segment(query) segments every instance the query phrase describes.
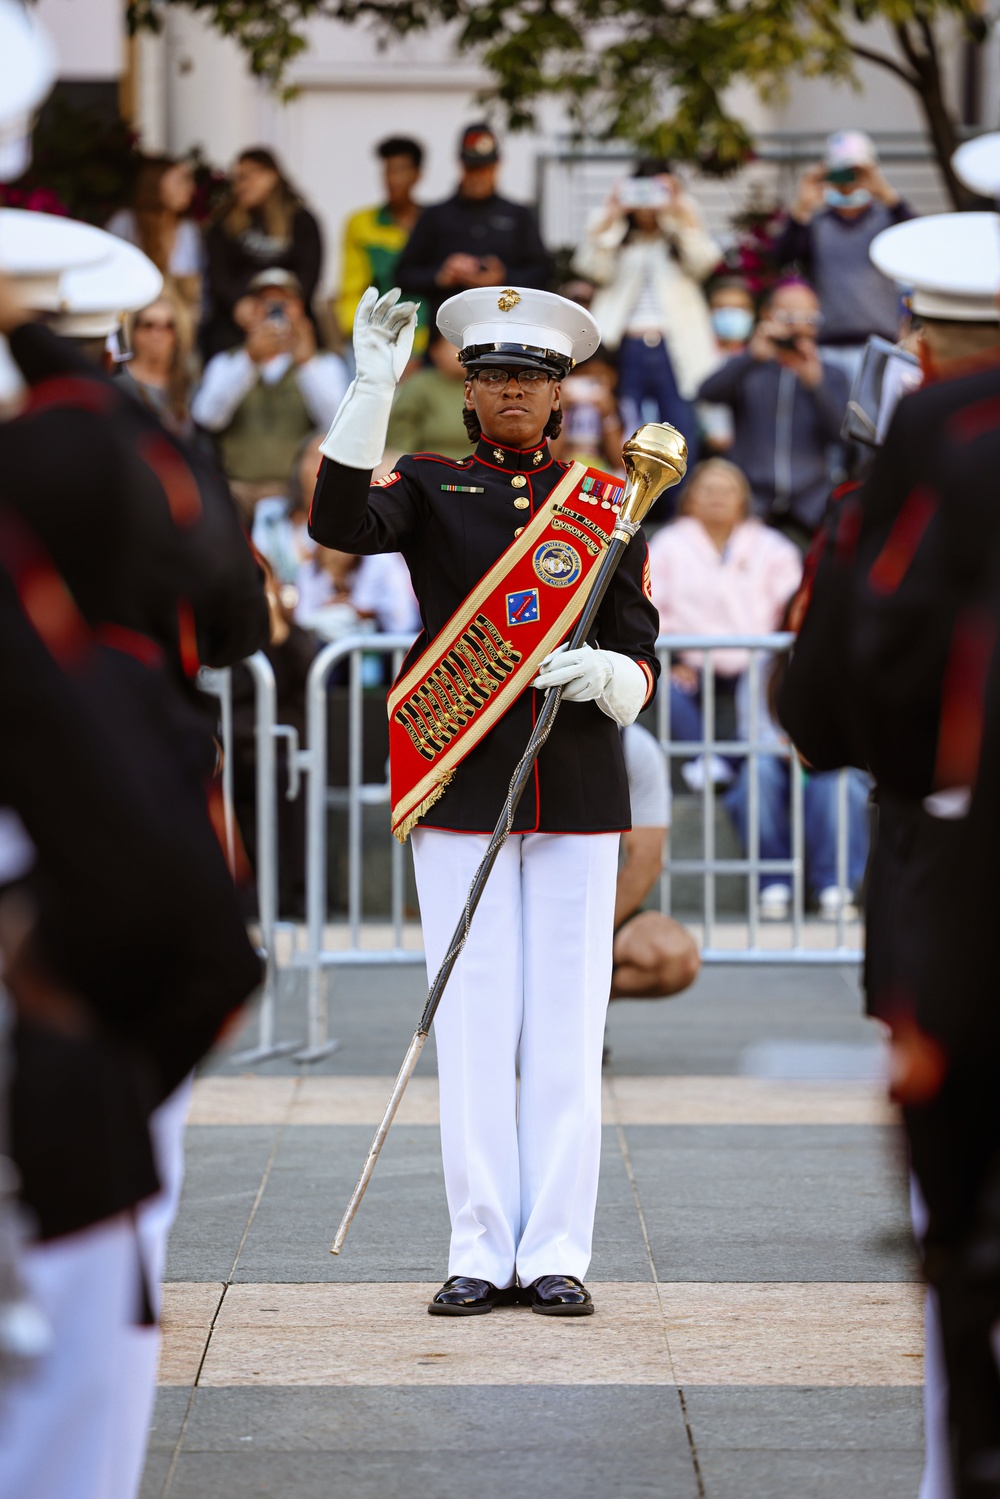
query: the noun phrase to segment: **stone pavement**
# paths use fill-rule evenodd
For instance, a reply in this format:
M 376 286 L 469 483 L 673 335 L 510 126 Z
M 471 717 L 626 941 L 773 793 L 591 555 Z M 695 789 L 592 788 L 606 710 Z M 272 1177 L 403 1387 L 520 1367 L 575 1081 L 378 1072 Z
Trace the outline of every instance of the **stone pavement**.
M 340 1049 L 315 1068 L 274 1060 L 247 1074 L 223 1057 L 197 1082 L 187 1139 L 188 1178 L 168 1261 L 161 1384 L 142 1499 L 401 1499 L 429 1493 L 443 1499 L 765 1499 L 916 1499 L 921 1467 L 922 1300 L 909 1238 L 899 1132 L 875 1082 L 879 1037 L 861 1015 L 854 977 L 837 969 L 709 969 L 690 993 L 670 1002 L 615 1004 L 610 1015 L 603 1177 L 590 1275 L 598 1313 L 582 1321 L 551 1321 L 517 1308 L 461 1321 L 428 1318 L 424 1303 L 446 1274 L 447 1218 L 439 1160 L 433 1055 L 425 1055 L 341 1258 L 328 1248 L 424 998 L 419 970 L 338 976 L 330 1010 Z M 281 1028 L 301 1035 L 301 994 L 282 998 Z

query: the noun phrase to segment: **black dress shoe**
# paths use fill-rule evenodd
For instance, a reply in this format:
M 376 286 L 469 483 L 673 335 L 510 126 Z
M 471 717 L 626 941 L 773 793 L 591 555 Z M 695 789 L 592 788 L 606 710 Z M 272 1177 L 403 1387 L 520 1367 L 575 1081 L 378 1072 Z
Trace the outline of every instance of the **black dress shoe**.
M 518 1297 L 518 1287 L 498 1288 L 488 1281 L 471 1277 L 453 1276 L 447 1280 L 428 1306 L 428 1312 L 434 1315 L 457 1316 L 484 1314 L 490 1312 L 496 1307 L 516 1304 Z
M 532 1311 L 543 1315 L 560 1316 L 585 1316 L 594 1314 L 594 1305 L 590 1294 L 578 1277 L 558 1275 L 541 1276 L 525 1290 Z

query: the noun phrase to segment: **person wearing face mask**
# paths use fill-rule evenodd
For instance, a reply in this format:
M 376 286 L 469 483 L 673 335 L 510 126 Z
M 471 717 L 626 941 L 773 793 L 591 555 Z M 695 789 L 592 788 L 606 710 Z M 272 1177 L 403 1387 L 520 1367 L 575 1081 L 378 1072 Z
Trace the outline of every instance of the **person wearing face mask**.
M 737 276 L 723 276 L 711 285 L 708 296 L 709 311 L 720 357 L 727 359 L 743 353 L 752 333 L 756 317 L 755 301 L 746 280 Z M 697 413 L 704 449 L 710 454 L 724 454 L 731 448 L 734 436 L 732 412 L 726 404 L 698 402 Z
M 899 318 L 899 293 L 893 282 L 879 271 L 868 255 L 874 239 L 887 228 L 915 217 L 915 212 L 884 177 L 872 139 L 862 131 L 843 130 L 829 136 L 823 161 L 803 173 L 787 225 L 773 247 L 779 267 L 796 266 L 818 291 L 823 320 L 820 342 L 824 353 L 852 378 L 859 364 L 866 338 L 873 333 L 895 342 Z

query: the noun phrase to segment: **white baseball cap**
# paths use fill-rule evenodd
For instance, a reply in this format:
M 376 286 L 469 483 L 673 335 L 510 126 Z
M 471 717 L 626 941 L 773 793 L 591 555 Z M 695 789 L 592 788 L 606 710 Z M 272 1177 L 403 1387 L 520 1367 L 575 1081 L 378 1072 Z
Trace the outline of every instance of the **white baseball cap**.
M 992 132 L 965 142 L 956 150 L 951 159 L 952 167 L 962 183 L 975 192 L 989 198 L 1000 198 L 1000 132 Z
M 917 315 L 943 320 L 987 322 L 1000 320 L 996 298 L 1000 292 L 1000 215 L 989 211 L 926 216 L 894 225 L 876 236 L 869 249 L 871 261 L 883 274 L 911 291 L 911 307 Z
M 844 130 L 832 133 L 827 139 L 825 151 L 825 164 L 831 171 L 876 164 L 877 154 L 873 140 L 867 133 L 859 130 Z
M 56 62 L 54 50 L 47 35 L 35 18 L 19 0 L 0 0 L 0 181 L 13 181 L 22 175 L 30 163 L 30 136 L 33 113 L 49 93 L 56 78 Z
M 34 311 L 59 312 L 64 304 L 60 281 L 63 273 L 71 269 L 96 264 L 107 257 L 110 236 L 90 225 L 59 216 L 9 208 L 0 208 L 0 270 L 16 280 L 18 294 L 23 304 Z
M 444 301 L 437 315 L 437 325 L 442 334 L 460 350 L 462 362 L 522 363 L 526 365 L 549 365 L 561 374 L 594 353 L 600 342 L 600 329 L 591 314 L 578 304 L 556 294 L 532 288 L 492 287 L 468 289 Z

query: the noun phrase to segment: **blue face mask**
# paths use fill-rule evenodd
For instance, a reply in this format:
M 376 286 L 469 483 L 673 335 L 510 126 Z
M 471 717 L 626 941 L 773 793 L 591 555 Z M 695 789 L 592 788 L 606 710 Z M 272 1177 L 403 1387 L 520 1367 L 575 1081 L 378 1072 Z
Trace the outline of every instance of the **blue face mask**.
M 845 193 L 833 186 L 828 186 L 825 190 L 825 201 L 828 206 L 835 209 L 840 208 L 852 209 L 866 207 L 872 200 L 872 195 L 869 190 L 862 188 L 856 188 L 849 192 Z
M 711 317 L 712 325 L 717 338 L 726 342 L 742 342 L 749 338 L 754 322 L 754 314 L 746 308 L 731 306 L 722 306 L 712 310 Z

